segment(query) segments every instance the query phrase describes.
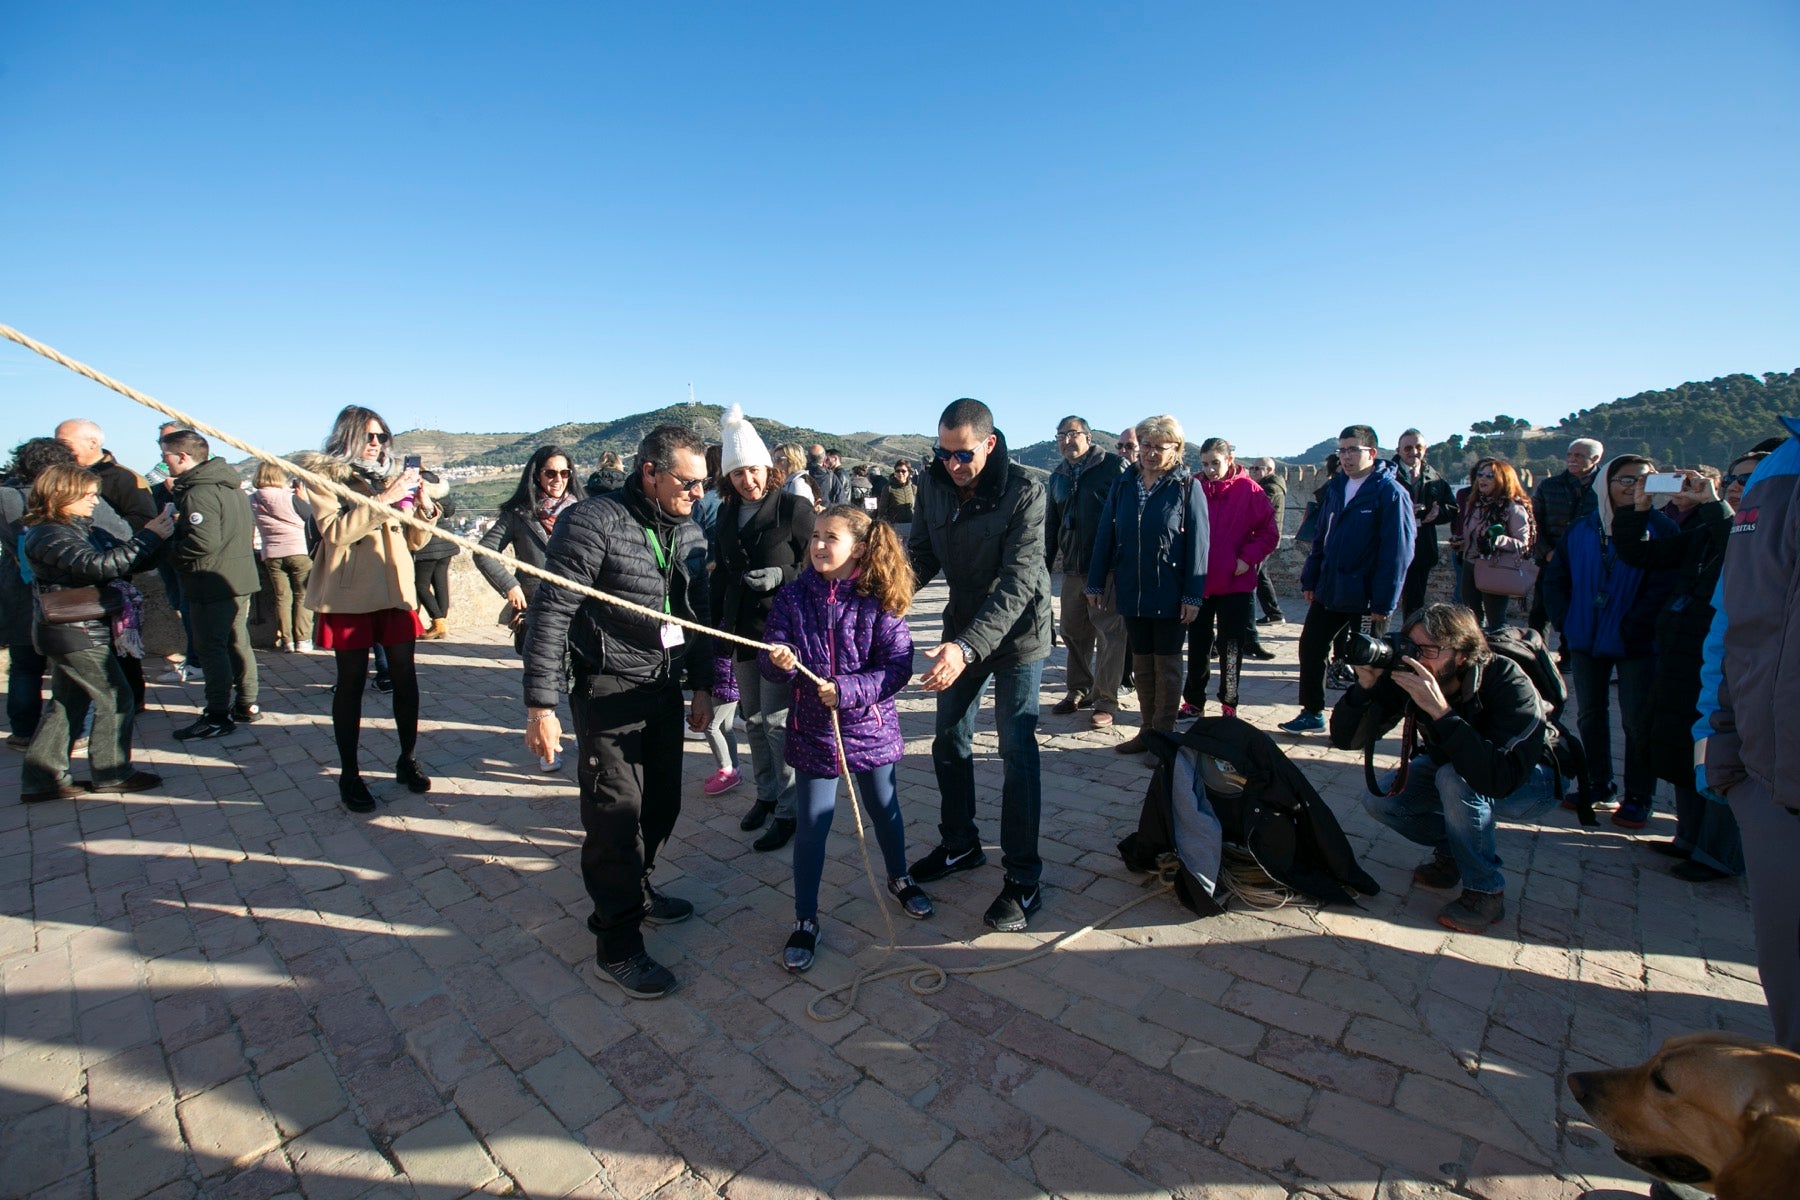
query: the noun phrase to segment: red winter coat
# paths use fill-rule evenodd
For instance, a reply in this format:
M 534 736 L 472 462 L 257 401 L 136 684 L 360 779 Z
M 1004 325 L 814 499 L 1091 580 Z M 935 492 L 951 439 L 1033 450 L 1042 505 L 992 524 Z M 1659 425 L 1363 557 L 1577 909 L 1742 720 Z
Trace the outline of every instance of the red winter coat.
M 1202 479 L 1207 500 L 1210 528 L 1210 541 L 1205 596 L 1253 592 L 1257 584 L 1257 566 L 1277 548 L 1280 536 L 1276 516 L 1268 493 L 1235 462 L 1229 474 L 1220 480 Z M 1240 559 L 1251 569 L 1237 575 L 1236 566 Z

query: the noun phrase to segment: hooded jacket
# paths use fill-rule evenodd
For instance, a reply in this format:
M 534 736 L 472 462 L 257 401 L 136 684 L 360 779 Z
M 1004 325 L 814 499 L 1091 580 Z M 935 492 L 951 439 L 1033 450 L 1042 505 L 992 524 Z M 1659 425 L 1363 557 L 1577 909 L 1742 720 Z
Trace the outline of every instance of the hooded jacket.
M 1005 436 L 996 429 L 996 444 L 965 500 L 942 462 L 935 461 L 921 480 L 908 549 L 920 588 L 942 573 L 951 590 L 944 616 L 944 639 L 962 643 L 971 661 L 994 667 L 1039 661 L 1049 656 L 1051 637 L 1050 579 L 1045 561 L 1045 489 L 1021 467 L 1010 462 Z
M 363 614 L 398 609 L 410 612 L 417 607 L 413 551 L 427 543 L 431 534 L 400 523 L 394 511 L 352 504 L 301 479 L 301 495 L 311 509 L 319 534 L 304 605 L 317 613 Z M 385 489 L 386 481 L 334 456 L 310 451 L 293 457 L 296 465 L 372 496 Z
M 1715 603 L 1716 614 L 1707 638 L 1696 736 L 1705 742 L 1697 783 L 1722 796 L 1747 776 L 1754 777 L 1777 805 L 1800 809 L 1800 742 L 1793 737 L 1793 714 L 1800 709 L 1800 609 L 1794 601 L 1800 559 L 1800 417 L 1781 419 L 1792 436 L 1758 465 L 1741 498 L 1732 526 Z
M 169 487 L 177 508 L 175 532 L 169 544 L 168 559 L 180 574 L 184 596 L 198 602 L 226 600 L 256 593 L 262 587 L 253 544 L 254 517 L 237 472 L 223 457 L 213 457 L 170 479 Z
M 547 550 L 545 566 L 552 572 L 628 601 L 697 622 L 706 621 L 708 587 L 704 534 L 692 520 L 667 514 L 644 492 L 640 475 L 632 475 L 620 490 L 582 501 L 560 514 Z M 710 639 L 684 628 L 680 645 L 665 647 L 661 635 L 663 622 L 572 592 L 554 583 L 542 582 L 532 598 L 523 647 L 525 704 L 539 708 L 552 708 L 566 689 L 565 649 L 578 687 L 602 674 L 636 685 L 678 685 L 685 668 L 692 689 L 709 690 L 712 677 Z
M 884 610 L 874 596 L 858 594 L 852 581 L 831 581 L 809 568 L 777 594 L 765 626 L 764 640 L 791 646 L 807 668 L 834 681 L 839 691 L 838 713 L 848 767 L 854 773 L 899 761 L 905 752 L 894 698 L 913 674 L 912 642 L 905 619 Z M 758 652 L 758 668 L 767 679 L 793 685 L 793 703 L 789 706 L 784 757 L 788 766 L 813 777 L 837 777 L 839 768 L 830 710 L 819 700 L 817 686 L 794 671 L 779 670 L 765 651 Z
M 1656 617 L 1675 581 L 1671 570 L 1646 571 L 1630 565 L 1617 552 L 1615 518 L 1607 484 L 1607 470 L 1595 474 L 1596 507 L 1574 523 L 1563 537 L 1562 547 L 1547 564 L 1543 577 L 1546 611 L 1563 634 L 1571 650 L 1592 656 L 1614 659 L 1647 657 L 1655 652 Z M 1649 512 L 1640 536 L 1650 538 L 1673 536 L 1679 529 L 1667 516 Z
M 1398 482 L 1392 463 L 1378 460 L 1353 497 L 1346 500 L 1349 476 L 1340 470 L 1324 487 L 1316 522 L 1316 536 L 1301 573 L 1301 588 L 1327 610 L 1362 615 L 1392 614 L 1398 606 L 1404 578 L 1413 556 L 1416 526 L 1411 498 Z
M 722 503 L 715 541 L 715 567 L 711 580 L 711 623 L 715 628 L 750 639 L 763 640 L 765 622 L 775 602 L 780 587 L 794 581 L 805 568 L 816 514 L 811 504 L 790 492 L 767 492 L 748 522 L 741 525 L 742 500 L 732 499 Z M 781 583 L 760 592 L 744 583 L 746 572 L 773 567 L 781 571 Z M 734 644 L 729 647 L 734 658 L 748 660 L 757 652 Z
M 147 529 L 140 529 L 126 542 L 94 526 L 92 518 L 81 517 L 26 527 L 23 539 L 23 554 L 32 576 L 32 585 L 38 592 L 103 585 L 146 569 L 164 544 L 160 537 Z M 96 647 L 111 646 L 112 631 L 107 619 L 52 625 L 34 617 L 32 640 L 39 652 L 46 655 L 64 655 Z
M 1093 544 L 1108 494 L 1129 466 L 1121 456 L 1092 447 L 1087 455 L 1074 464 L 1062 460 L 1046 482 L 1046 566 L 1054 573 L 1060 555 L 1062 573 L 1086 578 L 1090 567 Z
M 1141 469 L 1133 464 L 1110 491 L 1095 540 L 1086 589 L 1088 595 L 1104 595 L 1109 574 L 1114 581 L 1117 612 L 1126 617 L 1177 620 L 1182 604 L 1198 606 L 1205 598 L 1211 532 L 1205 492 L 1184 463 L 1163 475 L 1147 495 L 1140 496 Z
M 1255 592 L 1257 585 L 1257 567 L 1275 550 L 1280 540 L 1276 515 L 1267 492 L 1239 465 L 1234 463 L 1230 473 L 1221 479 L 1201 479 L 1201 486 L 1205 493 L 1210 528 L 1205 590 L 1207 596 Z M 1240 559 L 1250 568 L 1240 575 L 1235 570 Z

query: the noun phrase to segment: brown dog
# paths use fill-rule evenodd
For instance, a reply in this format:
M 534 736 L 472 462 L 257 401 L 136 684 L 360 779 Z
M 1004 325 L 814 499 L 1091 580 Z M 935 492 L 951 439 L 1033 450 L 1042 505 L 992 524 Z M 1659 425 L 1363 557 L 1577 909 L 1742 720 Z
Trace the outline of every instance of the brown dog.
M 1800 1196 L 1800 1055 L 1751 1039 L 1723 1033 L 1695 1033 L 1670 1038 L 1651 1059 L 1634 1067 L 1569 1074 L 1567 1083 L 1575 1099 L 1613 1141 L 1619 1158 L 1658 1178 L 1714 1192 L 1720 1200 L 1780 1200 Z

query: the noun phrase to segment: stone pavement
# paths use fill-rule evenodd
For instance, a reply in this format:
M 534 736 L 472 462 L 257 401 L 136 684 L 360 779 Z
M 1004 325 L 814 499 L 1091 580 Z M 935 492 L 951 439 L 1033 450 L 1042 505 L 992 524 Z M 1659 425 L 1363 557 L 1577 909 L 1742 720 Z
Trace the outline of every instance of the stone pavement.
M 1768 1037 L 1741 884 L 1686 885 L 1622 830 L 1579 830 L 1567 816 L 1503 833 L 1510 906 L 1502 937 L 1452 935 L 1432 921 L 1443 895 L 1409 888 L 1418 852 L 1361 814 L 1359 762 L 1308 739 L 1291 752 L 1334 809 L 1384 892 L 1356 909 L 1241 912 L 1198 921 L 1165 896 L 1052 956 L 917 997 L 891 979 L 867 987 L 855 1015 L 830 1025 L 807 1019 L 806 1003 L 879 954 L 884 926 L 864 883 L 847 813 L 840 814 L 823 892 L 823 950 L 812 974 L 792 978 L 775 961 L 792 919 L 789 853 L 753 853 L 736 823 L 748 796 L 703 797 L 698 783 L 714 768 L 701 743 L 688 742 L 685 811 L 656 878 L 699 906 L 697 920 L 650 933 L 650 948 L 682 977 L 681 992 L 660 1003 L 631 1003 L 591 974 L 573 782 L 531 774 L 521 742 L 517 663 L 486 616 L 494 601 L 461 571 L 454 640 L 422 646 L 428 797 L 371 777 L 384 806 L 366 819 L 341 810 L 330 774 L 329 658 L 263 654 L 266 718 L 247 745 L 186 751 L 168 733 L 193 710 L 198 689 L 159 683 L 140 729 L 140 762 L 165 774 L 161 792 L 63 804 L 0 804 L 0 985 L 0 1195 L 51 1198 L 588 1196 L 867 1197 L 1187 1196 L 1227 1200 L 1624 1197 L 1647 1190 L 1575 1110 L 1560 1080 L 1567 1070 L 1637 1061 L 1671 1032 L 1720 1027 Z M 937 918 L 899 929 L 913 956 L 952 966 L 997 960 L 1075 929 L 1142 893 L 1114 850 L 1135 821 L 1148 771 L 1077 718 L 1043 718 L 1045 909 L 1028 935 L 987 935 L 979 917 L 1001 881 L 997 865 L 933 885 Z M 902 795 L 914 854 L 935 843 L 929 700 L 914 689 L 902 704 L 909 740 Z M 1247 666 L 1245 717 L 1266 728 L 1293 714 L 1294 624 L 1269 637 L 1281 660 Z M 984 835 L 996 839 L 998 774 L 991 720 L 978 733 Z M 393 761 L 384 700 L 370 693 L 364 763 Z M 913 627 L 931 645 L 941 589 L 929 591 Z M 0 794 L 17 795 L 19 755 L 0 762 Z M 1060 696 L 1060 656 L 1046 675 L 1046 704 Z M 1666 812 L 1643 835 L 1670 835 Z

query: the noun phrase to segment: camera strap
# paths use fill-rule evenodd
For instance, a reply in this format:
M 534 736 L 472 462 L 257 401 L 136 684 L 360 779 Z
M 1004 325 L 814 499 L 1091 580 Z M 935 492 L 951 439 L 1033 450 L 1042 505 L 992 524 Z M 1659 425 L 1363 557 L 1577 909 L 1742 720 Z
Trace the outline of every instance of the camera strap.
M 1370 794 L 1391 797 L 1401 795 L 1409 782 L 1410 764 L 1416 753 L 1417 743 L 1416 714 L 1409 702 L 1403 720 L 1400 747 L 1400 761 L 1390 788 L 1385 789 L 1380 786 L 1374 767 L 1374 742 L 1364 748 L 1365 783 Z

